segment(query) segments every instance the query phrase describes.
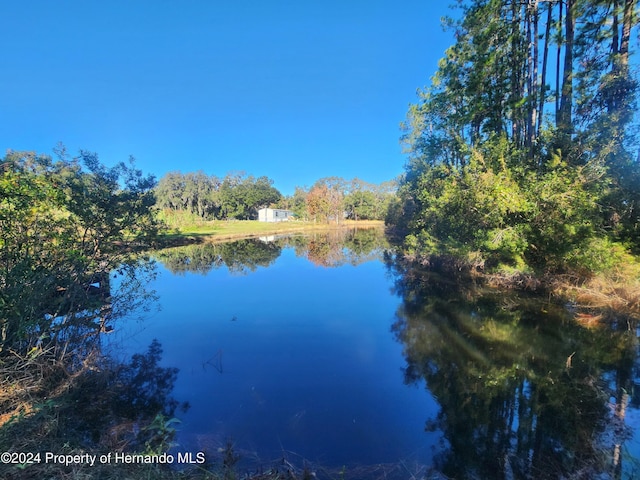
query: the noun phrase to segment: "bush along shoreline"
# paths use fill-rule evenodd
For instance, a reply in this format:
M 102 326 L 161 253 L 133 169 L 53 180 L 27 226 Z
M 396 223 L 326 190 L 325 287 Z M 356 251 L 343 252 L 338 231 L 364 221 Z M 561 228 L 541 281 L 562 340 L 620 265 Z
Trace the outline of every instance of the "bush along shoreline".
M 569 2 L 566 9 L 549 6 L 543 15 L 522 5 L 473 1 L 461 2 L 459 19 L 448 19 L 446 25 L 455 31 L 456 42 L 447 50 L 431 83 L 419 91 L 417 101 L 409 107 L 401 139 L 409 158 L 399 185 L 397 202 L 390 203 L 386 223 L 397 234 L 403 254 L 421 263 L 449 265 L 451 270 L 465 270 L 498 285 L 544 291 L 567 296 L 578 305 L 601 306 L 637 315 L 638 257 L 640 250 L 640 162 L 637 157 L 638 148 L 636 106 L 639 83 L 632 59 L 634 52 L 629 46 L 638 26 L 635 0 L 625 0 L 615 9 L 610 2 Z M 549 84 L 547 73 L 552 67 L 549 51 L 555 41 L 558 49 L 555 67 L 564 66 L 555 86 Z M 534 31 L 545 32 L 536 42 L 532 36 Z

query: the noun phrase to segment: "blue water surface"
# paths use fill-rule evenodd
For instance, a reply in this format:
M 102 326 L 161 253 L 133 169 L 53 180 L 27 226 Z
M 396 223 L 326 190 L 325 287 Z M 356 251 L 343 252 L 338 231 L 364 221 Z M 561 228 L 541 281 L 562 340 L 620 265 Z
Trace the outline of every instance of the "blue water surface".
M 164 350 L 162 365 L 180 369 L 173 396 L 190 404 L 188 412 L 177 414 L 181 421 L 176 441 L 180 450 L 220 452 L 229 440 L 244 460 L 266 465 L 280 457 L 293 457 L 329 467 L 404 462 L 431 463 L 440 434 L 425 431 L 425 421 L 436 414 L 438 406 L 424 385 L 404 385 L 402 368 L 405 364 L 402 347 L 390 331 L 400 300 L 391 291 L 391 281 L 380 258 L 356 265 L 346 264 L 330 268 L 318 266 L 287 246 L 271 265 L 238 273 L 223 267 L 200 273 L 173 274 L 160 263 L 158 277 L 148 286 L 157 292 L 160 310 L 147 315 L 143 321 L 131 321 L 118 328 L 110 341 L 125 355 L 145 351 L 153 338 L 158 339 Z

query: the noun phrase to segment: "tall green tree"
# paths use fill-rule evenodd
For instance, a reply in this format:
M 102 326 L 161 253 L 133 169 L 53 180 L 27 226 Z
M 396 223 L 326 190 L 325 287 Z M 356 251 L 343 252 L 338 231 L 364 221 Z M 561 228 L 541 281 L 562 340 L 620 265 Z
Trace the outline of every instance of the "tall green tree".
M 308 191 L 307 187 L 302 187 L 296 186 L 294 190 L 294 194 L 289 196 L 283 197 L 278 204 L 278 208 L 280 208 L 292 211 L 297 219 L 302 220 L 308 220 L 308 215 L 306 202 Z
M 169 172 L 160 181 L 156 189 L 157 204 L 159 208 L 191 213 L 203 219 L 255 219 L 259 208 L 266 207 L 276 203 L 281 199 L 281 194 L 273 185 L 273 181 L 265 176 L 256 178 L 243 172 L 229 173 L 221 180 L 214 175 L 210 176 L 201 171 L 193 173 Z
M 549 1 L 543 10 L 539 0 L 469 0 L 461 3 L 462 19 L 448 22 L 455 32 L 456 43 L 446 51 L 431 85 L 420 92 L 419 101 L 410 107 L 403 137 L 409 160 L 400 190 L 402 204 L 395 207 L 391 221 L 412 238 L 410 244 L 433 249 L 438 242 L 457 246 L 458 251 L 478 251 L 488 258 L 535 264 L 537 268 L 572 269 L 569 259 L 598 242 L 631 239 L 639 246 L 638 193 L 640 189 L 640 165 L 629 152 L 634 140 L 630 132 L 637 89 L 630 65 L 629 41 L 637 24 L 635 0 L 585 0 Z M 555 96 L 547 84 L 550 43 L 557 43 Z M 559 216 L 548 208 L 562 209 Z
M 224 178 L 220 187 L 220 197 L 221 213 L 223 218 L 248 220 L 249 219 L 257 219 L 259 209 L 265 207 L 275 204 L 281 199 L 282 195 L 273 185 L 273 181 L 267 177 L 263 176 L 256 178 L 251 175 L 247 176 L 244 172 L 229 174 Z
M 370 190 L 354 190 L 345 197 L 344 203 L 348 218 L 355 220 L 367 220 L 376 218 L 376 198 L 374 193 Z
M 159 182 L 156 188 L 157 206 L 162 209 L 181 210 L 187 211 L 204 219 L 214 218 L 219 214 L 220 206 L 219 189 L 222 182 L 215 176 L 208 176 L 202 171 L 184 174 L 178 171 L 167 173 Z

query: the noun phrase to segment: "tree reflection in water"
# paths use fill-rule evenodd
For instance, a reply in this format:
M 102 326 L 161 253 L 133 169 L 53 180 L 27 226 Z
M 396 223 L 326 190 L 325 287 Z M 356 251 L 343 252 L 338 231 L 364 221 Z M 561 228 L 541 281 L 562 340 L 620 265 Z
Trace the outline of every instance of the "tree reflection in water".
M 336 267 L 347 264 L 355 266 L 379 257 L 382 249 L 387 245 L 380 229 L 369 229 L 337 230 L 312 234 L 304 238 L 305 242 L 296 246 L 296 254 L 307 258 L 317 266 L 328 267 Z
M 225 266 L 233 273 L 242 274 L 254 271 L 261 266 L 265 267 L 270 265 L 281 255 L 282 247 L 276 242 L 265 242 L 258 239 L 246 239 L 230 243 L 205 243 L 165 249 L 158 252 L 157 256 L 167 269 L 176 274 L 193 273 L 206 274 L 211 270 Z
M 625 437 L 624 418 L 625 392 L 632 389 L 631 375 L 637 356 L 635 329 L 604 328 L 596 330 L 584 328 L 576 323 L 570 310 L 545 299 L 494 291 L 387 256 L 386 261 L 395 278 L 395 291 L 404 300 L 392 330 L 404 347 L 406 384 L 416 384 L 424 379 L 427 387 L 437 399 L 441 408 L 436 418 L 428 419 L 425 429 L 442 431 L 449 446 L 438 458 L 438 469 L 451 478 L 590 478 L 599 473 L 621 477 L 620 446 Z M 610 398 L 615 398 L 615 409 L 609 405 Z
M 205 274 L 215 268 L 226 267 L 233 273 L 242 274 L 255 271 L 259 267 L 266 267 L 272 265 L 286 247 L 293 247 L 297 256 L 306 257 L 316 265 L 326 267 L 335 267 L 346 264 L 356 265 L 377 258 L 386 244 L 383 231 L 377 227 L 367 229 L 341 229 L 313 232 L 306 235 L 274 237 L 258 239 L 254 238 L 225 243 L 204 243 L 166 249 L 157 253 L 158 258 L 172 273 L 179 274 L 187 272 Z
M 27 334 L 40 338 L 40 342 L 27 339 L 28 343 L 38 345 L 25 354 L 4 355 L 0 360 L 0 370 L 5 388 L 0 393 L 0 451 L 75 453 L 82 452 L 105 453 L 116 451 L 141 452 L 159 451 L 170 447 L 172 430 L 164 427 L 163 421 L 172 417 L 178 408 L 188 408 L 171 396 L 178 371 L 174 368 L 160 367 L 162 349 L 158 341 L 153 341 L 146 352 L 133 355 L 128 362 L 123 362 L 110 355 L 105 347 L 105 334 L 118 327 L 117 320 L 125 316 L 130 319 L 135 312 L 141 313 L 150 310 L 155 300 L 155 295 L 146 289 L 147 282 L 155 276 L 155 264 L 141 259 L 122 266 L 106 281 L 101 284 L 102 292 L 89 303 L 83 302 L 74 310 L 68 309 L 63 317 L 53 319 Z M 0 478 L 54 478 L 70 472 L 70 467 L 60 472 L 44 462 L 28 466 L 29 477 L 14 465 L 0 464 Z

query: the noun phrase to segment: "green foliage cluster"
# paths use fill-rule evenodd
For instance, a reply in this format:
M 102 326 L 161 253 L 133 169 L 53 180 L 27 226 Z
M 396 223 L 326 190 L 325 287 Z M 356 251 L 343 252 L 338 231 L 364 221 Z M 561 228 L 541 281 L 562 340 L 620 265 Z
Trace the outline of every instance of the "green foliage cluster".
M 379 185 L 370 184 L 357 178 L 348 180 L 338 177 L 328 177 L 320 179 L 310 188 L 296 187 L 293 196 L 283 196 L 273 185 L 273 181 L 264 176 L 258 178 L 242 173 L 229 173 L 223 179 L 207 175 L 202 171 L 184 174 L 177 171 L 166 174 L 159 182 L 155 190 L 157 198 L 157 205 L 163 212 L 163 218 L 168 219 L 173 217 L 174 212 L 186 213 L 192 217 L 193 222 L 222 219 L 254 220 L 258 218 L 258 209 L 266 207 L 280 208 L 293 211 L 296 218 L 321 222 L 339 222 L 343 219 L 360 220 L 382 220 L 390 203 L 395 196 L 396 186 L 394 182 L 386 182 Z
M 22 352 L 34 347 L 34 342 L 55 336 L 62 327 L 56 326 L 57 318 L 69 314 L 66 326 L 75 322 L 92 323 L 96 317 L 85 313 L 104 306 L 104 299 L 108 294 L 109 271 L 127 261 L 129 254 L 123 245 L 151 241 L 159 227 L 152 210 L 155 200 L 153 193 L 154 179 L 143 175 L 130 164 L 121 163 L 112 168 L 103 167 L 94 153 L 81 151 L 78 158 L 70 159 L 62 148 L 57 161 L 48 156 L 27 152 L 9 152 L 0 162 L 0 353 L 9 347 Z
M 627 247 L 640 249 L 640 165 L 629 152 L 635 146 L 632 124 L 637 81 L 630 66 L 629 38 L 637 23 L 635 0 L 616 1 L 522 2 L 511 0 L 471 0 L 460 3 L 464 14 L 459 22 L 448 20 L 458 39 L 441 61 L 431 86 L 420 93 L 420 101 L 410 108 L 403 139 L 410 157 L 399 190 L 399 201 L 391 205 L 386 219 L 401 235 L 408 253 L 420 256 L 447 254 L 471 258 L 483 266 L 550 272 L 576 272 L 587 275 L 614 267 Z M 547 83 L 548 70 L 555 67 L 555 89 Z
M 162 209 L 186 211 L 202 219 L 210 220 L 219 219 L 257 219 L 259 208 L 267 207 L 279 201 L 282 196 L 278 190 L 273 187 L 273 181 L 266 176 L 258 177 L 248 176 L 243 173 L 230 173 L 223 179 L 207 175 L 202 171 L 184 174 L 178 171 L 168 173 L 160 179 L 155 191 L 157 198 L 157 206 Z
M 521 268 L 547 269 L 557 271 L 583 268 L 594 272 L 610 266 L 607 260 L 602 259 L 603 245 L 610 243 L 601 221 L 597 182 L 593 180 L 591 165 L 571 168 L 565 162 L 559 161 L 540 172 L 487 164 L 482 153 L 474 152 L 466 166 L 455 170 L 443 164 L 429 169 L 419 178 L 413 199 L 417 211 L 411 218 L 407 227 L 418 234 L 410 235 L 408 246 L 431 253 L 468 254 L 473 251 L 479 252 L 494 265 L 499 264 Z M 599 249 L 600 255 L 592 254 Z

